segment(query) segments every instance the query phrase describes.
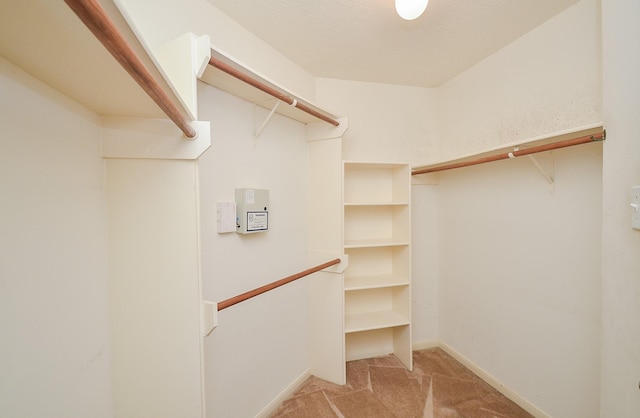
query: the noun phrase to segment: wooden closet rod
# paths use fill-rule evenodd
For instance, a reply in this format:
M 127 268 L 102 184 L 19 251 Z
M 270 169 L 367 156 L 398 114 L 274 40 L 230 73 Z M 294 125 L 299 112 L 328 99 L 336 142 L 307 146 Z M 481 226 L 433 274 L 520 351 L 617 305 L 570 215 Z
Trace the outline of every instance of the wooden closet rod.
M 218 303 L 217 306 L 218 311 L 219 311 L 239 303 L 286 284 L 336 264 L 338 264 L 342 261 L 338 258 L 308 269 L 293 275 L 284 278 L 266 285 L 225 300 Z
M 474 160 L 450 164 L 429 168 L 413 170 L 411 175 L 417 175 L 430 173 L 465 167 L 475 165 L 532 154 L 593 142 L 602 141 L 606 139 L 606 131 L 599 133 L 551 143 L 524 149 L 485 157 Z
M 211 57 L 208 64 L 256 88 L 272 96 L 309 114 L 334 126 L 339 126 L 339 122 L 327 116 L 322 114 L 290 97 L 287 95 L 259 81 L 226 63 L 214 57 Z
M 148 95 L 184 134 L 188 138 L 194 138 L 197 133 L 187 118 L 183 116 L 160 85 L 154 78 L 106 12 L 96 0 L 65 0 L 65 2 L 119 63 L 142 88 Z

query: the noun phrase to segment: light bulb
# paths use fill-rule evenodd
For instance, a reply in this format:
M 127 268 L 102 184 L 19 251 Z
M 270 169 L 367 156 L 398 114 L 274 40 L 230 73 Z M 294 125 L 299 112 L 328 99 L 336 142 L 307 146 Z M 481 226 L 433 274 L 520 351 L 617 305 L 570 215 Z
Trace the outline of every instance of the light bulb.
M 425 10 L 428 4 L 428 0 L 395 0 L 395 7 L 397 12 L 400 17 L 406 20 L 413 20 L 419 17 Z

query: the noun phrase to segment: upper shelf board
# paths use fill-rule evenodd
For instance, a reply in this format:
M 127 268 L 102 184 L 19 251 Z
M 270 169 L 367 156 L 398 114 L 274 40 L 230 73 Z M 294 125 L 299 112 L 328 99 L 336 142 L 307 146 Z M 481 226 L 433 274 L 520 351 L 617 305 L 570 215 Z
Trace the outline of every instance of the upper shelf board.
M 210 65 L 209 64 L 200 80 L 204 82 L 243 99 L 260 106 L 266 109 L 271 110 L 280 100 Z M 291 93 L 281 86 L 266 78 L 245 65 L 239 62 L 227 54 L 222 52 L 214 47 L 211 48 L 211 56 L 238 70 L 285 95 L 331 119 L 339 119 L 336 115 Z M 320 119 L 282 101 L 275 112 L 306 124 L 316 122 L 322 122 Z
M 148 118 L 165 118 L 164 114 L 111 55 L 67 5 L 62 1 L 38 0 L 1 0 L 0 5 L 0 55 L 41 81 L 101 116 L 118 116 Z M 101 5 L 140 55 L 144 55 L 144 49 L 121 15 L 112 0 L 100 0 Z M 149 57 L 143 58 L 144 63 L 153 71 L 153 62 Z

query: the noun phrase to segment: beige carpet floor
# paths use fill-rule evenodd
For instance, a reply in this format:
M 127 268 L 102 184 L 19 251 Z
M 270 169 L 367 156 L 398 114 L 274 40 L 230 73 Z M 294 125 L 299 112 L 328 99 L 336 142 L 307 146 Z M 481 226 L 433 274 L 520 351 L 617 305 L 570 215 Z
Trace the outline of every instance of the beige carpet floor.
M 342 387 L 312 376 L 306 380 L 296 392 L 281 405 L 271 418 L 306 418 L 327 417 L 350 418 L 505 418 L 532 417 L 528 413 L 489 385 L 439 348 L 413 352 L 414 370 L 410 373 L 393 355 L 347 362 L 347 384 Z

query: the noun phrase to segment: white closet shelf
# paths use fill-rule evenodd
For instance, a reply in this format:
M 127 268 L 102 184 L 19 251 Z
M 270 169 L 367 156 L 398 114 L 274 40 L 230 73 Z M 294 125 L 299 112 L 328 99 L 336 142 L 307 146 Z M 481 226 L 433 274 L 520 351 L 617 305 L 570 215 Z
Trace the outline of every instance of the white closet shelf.
M 371 312 L 347 315 L 345 317 L 345 333 L 350 333 L 368 331 L 372 330 L 390 328 L 409 325 L 410 321 L 405 317 L 396 311 L 389 310 L 383 311 Z
M 208 84 L 269 110 L 274 108 L 280 100 L 241 80 L 209 64 L 200 80 Z M 252 78 L 283 95 L 294 99 L 296 103 L 301 104 L 327 118 L 337 120 L 338 116 L 294 94 L 283 87 L 267 78 L 213 45 L 211 51 L 211 57 Z M 280 103 L 277 107 L 275 112 L 306 124 L 323 120 L 301 110 L 295 106 L 284 103 Z
M 404 168 L 406 165 L 406 163 L 386 162 L 374 162 L 370 161 L 350 160 L 344 160 L 345 166 L 350 166 L 350 168 L 357 168 L 355 169 L 364 168 L 367 170 L 389 169 L 398 168 Z
M 382 275 L 360 276 L 345 276 L 345 291 L 352 291 L 382 288 L 393 287 L 408 286 L 410 282 L 409 278 L 392 274 L 384 274 Z
M 64 1 L 32 0 L 27 2 L 12 1 L 0 3 L 0 55 L 48 85 L 101 116 L 112 116 L 138 118 L 166 118 L 165 114 L 86 27 Z M 113 0 L 101 0 L 100 4 L 141 61 L 164 92 L 184 116 L 189 115 L 157 67 L 153 58 L 140 41 Z
M 564 130 L 531 138 L 504 144 L 499 146 L 464 155 L 458 157 L 425 163 L 412 166 L 412 174 L 430 174 L 420 172 L 426 170 L 438 169 L 444 167 L 472 162 L 478 160 L 487 159 L 511 152 L 517 154 L 517 150 L 525 150 L 570 140 L 574 138 L 582 137 L 595 136 L 594 143 L 602 140 L 607 135 L 602 135 L 604 131 L 602 122 L 595 122 L 595 123 L 578 127 L 573 129 Z M 598 139 L 599 135 L 603 138 Z M 512 156 L 509 157 L 517 157 L 517 155 Z
M 345 201 L 344 206 L 408 206 L 410 202 L 404 201 L 389 201 L 381 202 L 373 201 L 369 201 L 367 202 L 346 202 Z
M 191 124 L 198 117 L 183 96 L 178 97 L 176 79 L 168 80 L 166 62 L 160 63 L 157 56 L 139 36 L 139 31 L 125 5 L 115 0 L 100 0 L 97 9 L 79 0 L 65 0 L 69 5 L 62 1 L 33 0 L 29 2 L 0 2 L 0 55 L 101 116 L 157 119 L 169 117 L 190 139 L 198 134 Z M 278 104 L 276 112 L 304 123 L 324 121 L 338 127 L 341 123 L 336 115 L 290 92 L 215 48 L 211 48 L 211 59 L 220 60 L 278 92 L 277 97 L 286 98 L 286 103 L 207 64 L 201 80 L 270 110 Z M 115 49 L 113 57 L 106 49 Z M 191 77 L 191 68 L 186 64 Z M 86 28 L 94 32 L 94 37 Z
M 361 248 L 384 247 L 405 246 L 409 245 L 409 242 L 405 240 L 396 240 L 392 238 L 385 238 L 379 239 L 363 239 L 345 240 L 344 245 L 344 249 L 355 248 Z

